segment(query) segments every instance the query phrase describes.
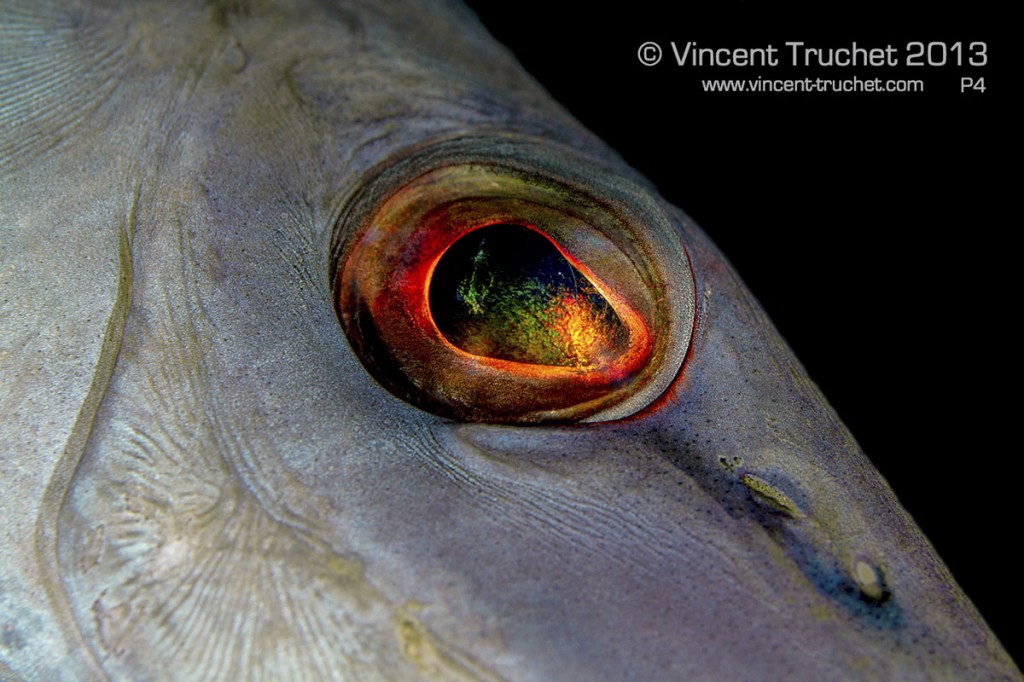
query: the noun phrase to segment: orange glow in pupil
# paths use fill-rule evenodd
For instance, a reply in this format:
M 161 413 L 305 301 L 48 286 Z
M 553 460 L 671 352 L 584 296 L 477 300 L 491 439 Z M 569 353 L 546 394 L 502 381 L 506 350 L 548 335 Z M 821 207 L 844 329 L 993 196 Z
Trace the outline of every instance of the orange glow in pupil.
M 573 366 L 584 367 L 593 364 L 604 364 L 615 356 L 605 338 L 607 331 L 596 317 L 593 310 L 586 304 L 581 296 L 567 293 L 558 300 L 553 312 L 553 327 L 561 341 L 564 356 L 570 361 Z

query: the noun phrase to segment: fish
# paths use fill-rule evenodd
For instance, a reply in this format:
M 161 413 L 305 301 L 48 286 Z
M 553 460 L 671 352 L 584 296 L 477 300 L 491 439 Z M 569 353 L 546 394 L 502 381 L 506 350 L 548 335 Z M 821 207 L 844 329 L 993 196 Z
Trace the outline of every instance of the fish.
M 2 256 L 2 537 L 0 548 L 0 677 L 6 679 L 1021 679 L 1020 672 L 718 249 L 692 220 L 550 98 L 461 4 L 404 2 L 7 3 L 0 32 L 0 252 Z M 449 335 L 502 288 L 528 291 L 510 303 L 517 316 L 564 320 L 570 342 L 546 326 L 542 353 L 534 336 L 513 328 Z M 483 241 L 499 234 L 541 245 L 487 250 Z M 497 275 L 517 264 L 536 275 L 521 287 Z M 433 304 L 430 289 L 444 275 L 454 282 L 446 302 Z M 474 247 L 462 261 L 443 260 L 460 243 Z M 544 343 L 570 352 L 553 365 Z M 469 335 L 492 344 L 464 350 Z

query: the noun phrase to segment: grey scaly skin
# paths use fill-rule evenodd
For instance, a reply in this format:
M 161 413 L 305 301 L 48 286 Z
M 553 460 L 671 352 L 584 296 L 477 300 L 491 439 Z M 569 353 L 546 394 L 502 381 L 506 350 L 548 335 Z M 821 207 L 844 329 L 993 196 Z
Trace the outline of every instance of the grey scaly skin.
M 555 104 L 461 7 L 444 3 L 149 4 L 73 6 L 7 2 L 0 31 L 0 245 L 2 249 L 0 483 L 0 677 L 16 679 L 873 679 L 1021 679 L 1021 675 L 717 250 L 691 221 Z M 652 219 L 642 241 L 682 244 L 692 267 L 693 291 L 668 290 L 666 296 L 690 302 L 696 317 L 684 367 L 662 394 L 623 419 L 575 425 L 524 427 L 456 423 L 399 401 L 368 376 L 337 321 L 332 269 L 347 237 L 345 213 L 370 181 L 400 184 L 409 166 L 492 159 L 539 167 L 565 181 L 611 188 L 625 208 Z

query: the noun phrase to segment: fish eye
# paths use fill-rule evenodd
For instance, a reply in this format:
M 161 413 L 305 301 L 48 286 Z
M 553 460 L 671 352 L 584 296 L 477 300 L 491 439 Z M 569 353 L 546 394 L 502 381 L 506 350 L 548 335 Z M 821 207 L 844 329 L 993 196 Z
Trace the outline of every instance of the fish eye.
M 694 322 L 694 285 L 688 259 L 673 224 L 643 188 L 549 145 L 504 140 L 498 145 L 465 140 L 426 150 L 380 169 L 343 208 L 335 232 L 335 301 L 344 332 L 367 371 L 393 394 L 429 412 L 457 420 L 500 423 L 603 421 L 625 418 L 650 404 L 673 383 L 685 357 Z

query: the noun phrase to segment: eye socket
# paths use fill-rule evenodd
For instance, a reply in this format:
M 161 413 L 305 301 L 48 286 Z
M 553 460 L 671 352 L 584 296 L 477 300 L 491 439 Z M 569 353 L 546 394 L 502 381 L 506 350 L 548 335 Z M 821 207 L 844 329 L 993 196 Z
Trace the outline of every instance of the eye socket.
M 510 148 L 506 144 L 479 160 L 431 151 L 382 172 L 351 203 L 339 222 L 336 288 L 339 317 L 352 346 L 369 372 L 392 393 L 426 410 L 459 420 L 510 423 L 619 419 L 643 408 L 664 391 L 677 373 L 688 345 L 693 321 L 693 285 L 687 258 L 671 226 L 640 189 L 599 172 L 581 174 L 578 166 L 527 143 Z M 651 223 L 637 219 L 652 214 Z

